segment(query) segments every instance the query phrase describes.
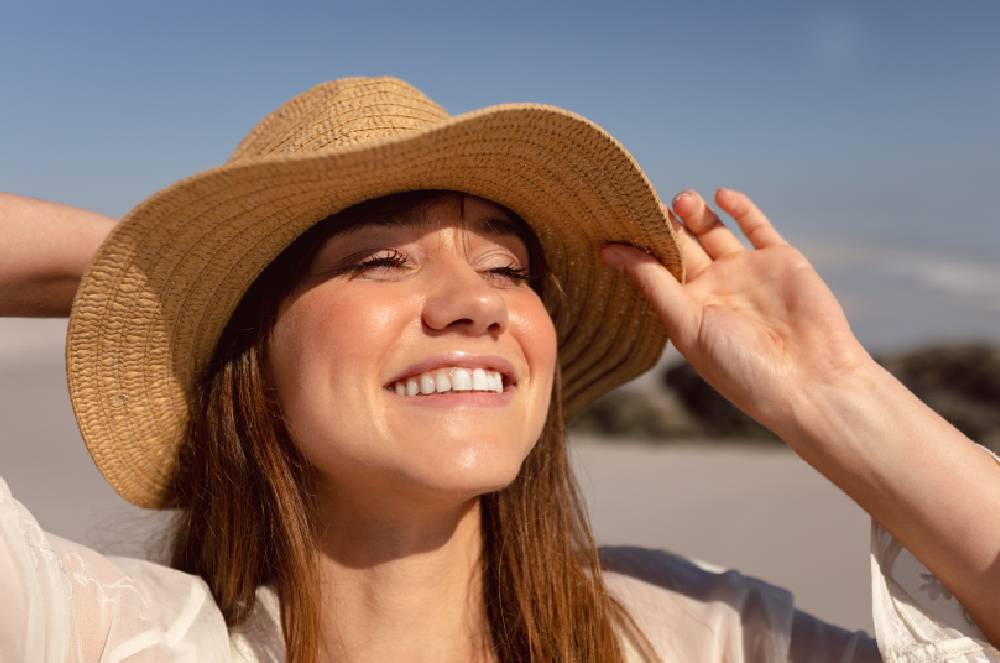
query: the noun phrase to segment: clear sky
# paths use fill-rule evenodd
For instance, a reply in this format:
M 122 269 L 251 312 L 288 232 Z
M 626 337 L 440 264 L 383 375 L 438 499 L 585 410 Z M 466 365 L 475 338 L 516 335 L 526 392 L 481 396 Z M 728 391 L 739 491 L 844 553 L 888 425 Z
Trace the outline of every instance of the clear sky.
M 990 0 L 879 2 L 492 2 L 379 2 L 144 2 L 86 2 L 9 2 L 0 25 L 0 189 L 76 204 L 117 216 L 168 183 L 222 162 L 246 131 L 278 104 L 318 82 L 348 75 L 396 75 L 416 85 L 454 114 L 495 103 L 526 101 L 552 103 L 575 110 L 604 126 L 633 153 L 665 200 L 686 186 L 708 193 L 721 184 L 750 192 L 790 241 L 799 245 L 838 295 L 859 338 L 874 350 L 939 339 L 1000 338 L 1000 223 L 994 203 L 1000 180 L 1000 3 Z

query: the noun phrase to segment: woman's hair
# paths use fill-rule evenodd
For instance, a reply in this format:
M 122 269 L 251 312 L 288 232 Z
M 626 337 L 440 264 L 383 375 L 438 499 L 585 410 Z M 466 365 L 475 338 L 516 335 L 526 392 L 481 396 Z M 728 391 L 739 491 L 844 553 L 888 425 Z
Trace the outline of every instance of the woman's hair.
M 279 599 L 287 659 L 292 663 L 315 663 L 319 652 L 321 602 L 314 542 L 315 474 L 289 437 L 267 369 L 267 349 L 280 302 L 293 290 L 324 240 L 345 226 L 371 219 L 404 218 L 458 192 L 426 190 L 400 193 L 358 204 L 315 224 L 273 261 L 249 288 L 226 327 L 200 386 L 169 499 L 180 508 L 170 544 L 170 566 L 204 578 L 230 629 L 243 623 L 254 609 L 257 586 L 272 585 Z M 550 407 L 543 431 L 511 485 L 480 497 L 483 550 L 481 568 L 488 638 L 500 661 L 570 661 L 607 663 L 623 660 L 619 632 L 651 659 L 649 645 L 625 609 L 607 593 L 586 512 L 568 462 L 559 370 L 556 370 Z M 537 239 L 524 221 L 508 210 L 529 249 L 535 290 L 558 285 L 545 272 L 544 257 Z

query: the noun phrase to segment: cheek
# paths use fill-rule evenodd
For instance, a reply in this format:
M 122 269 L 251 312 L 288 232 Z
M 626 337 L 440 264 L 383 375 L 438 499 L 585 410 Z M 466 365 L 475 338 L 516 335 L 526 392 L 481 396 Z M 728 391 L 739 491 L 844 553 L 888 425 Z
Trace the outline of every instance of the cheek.
M 557 336 L 554 324 L 540 300 L 534 298 L 527 304 L 517 308 L 517 314 L 512 317 L 512 327 L 520 339 L 534 382 L 534 392 L 535 405 L 533 414 L 535 419 L 540 419 L 539 430 L 547 413 L 551 394 L 552 382 L 558 359 Z
M 532 341 L 526 344 L 529 362 L 533 362 L 540 367 L 548 367 L 550 373 L 555 369 L 557 358 L 557 336 L 554 324 L 540 299 L 534 298 L 531 305 L 523 307 L 522 311 L 519 317 L 519 324 Z
M 370 362 L 372 353 L 379 350 L 381 337 L 391 333 L 399 316 L 397 304 L 366 296 L 363 292 L 346 292 L 334 297 L 325 295 L 321 287 L 301 297 L 279 314 L 272 343 L 277 372 L 281 372 L 281 362 L 305 371 L 319 367 L 332 371 L 357 372 L 365 367 L 364 359 Z
M 367 395 L 378 380 L 377 368 L 393 347 L 403 321 L 400 303 L 377 299 L 362 291 L 333 292 L 321 286 L 303 295 L 278 314 L 271 346 L 271 365 L 282 409 L 294 438 L 302 445 L 320 443 L 327 447 L 335 440 L 342 442 L 353 437 L 351 430 L 360 421 L 372 421 Z

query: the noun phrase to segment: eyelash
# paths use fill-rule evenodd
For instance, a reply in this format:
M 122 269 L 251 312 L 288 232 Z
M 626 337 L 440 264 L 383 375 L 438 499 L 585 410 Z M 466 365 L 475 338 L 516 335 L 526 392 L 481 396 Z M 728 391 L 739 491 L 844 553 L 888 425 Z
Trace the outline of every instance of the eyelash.
M 351 268 L 352 274 L 356 275 L 369 270 L 386 267 L 393 268 L 403 267 L 406 263 L 405 256 L 397 251 L 392 251 L 389 255 L 374 257 L 365 260 Z M 531 279 L 528 269 L 516 267 L 512 264 L 488 270 L 488 273 L 507 278 L 518 283 L 527 283 Z

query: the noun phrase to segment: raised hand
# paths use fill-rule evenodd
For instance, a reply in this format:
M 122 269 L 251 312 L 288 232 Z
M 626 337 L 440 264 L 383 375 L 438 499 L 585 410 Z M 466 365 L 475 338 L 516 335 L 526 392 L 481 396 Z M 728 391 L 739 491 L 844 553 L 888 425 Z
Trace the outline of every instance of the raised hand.
M 615 243 L 602 250 L 603 261 L 627 273 L 648 297 L 678 350 L 715 389 L 759 422 L 778 433 L 796 416 L 796 403 L 803 391 L 833 383 L 872 362 L 871 358 L 853 335 L 840 304 L 803 254 L 784 240 L 766 217 L 746 195 L 729 189 L 718 189 L 714 201 L 736 221 L 754 249 L 748 251 L 697 193 L 687 190 L 676 197 L 668 213 L 679 240 L 687 271 L 683 286 L 657 260 L 640 250 Z

